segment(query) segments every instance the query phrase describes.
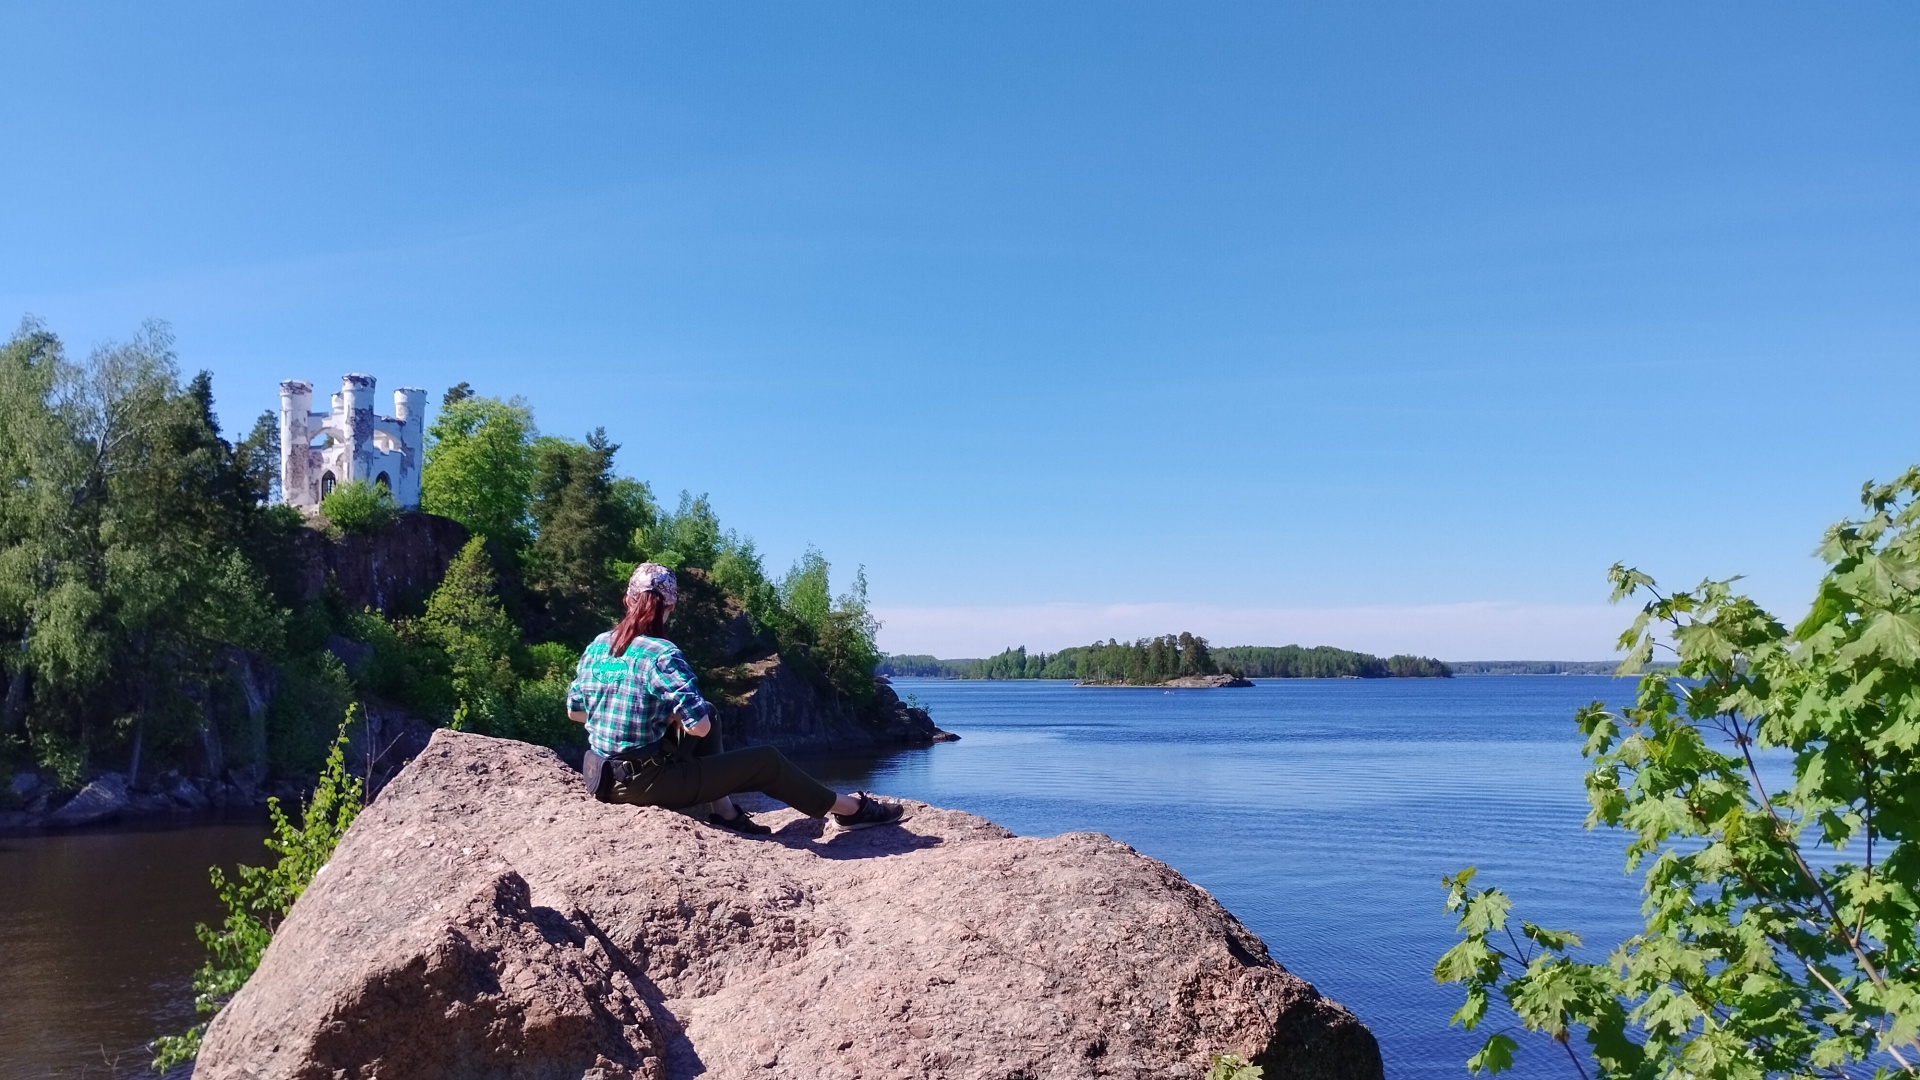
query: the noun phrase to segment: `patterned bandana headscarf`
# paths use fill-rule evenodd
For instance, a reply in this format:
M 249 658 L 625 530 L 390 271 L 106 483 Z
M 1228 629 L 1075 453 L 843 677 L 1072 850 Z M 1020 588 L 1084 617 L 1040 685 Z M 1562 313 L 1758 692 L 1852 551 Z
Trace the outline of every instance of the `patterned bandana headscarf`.
M 643 562 L 636 567 L 629 580 L 625 594 L 627 603 L 631 605 L 648 591 L 655 592 L 668 607 L 677 604 L 677 582 L 671 571 L 658 564 Z

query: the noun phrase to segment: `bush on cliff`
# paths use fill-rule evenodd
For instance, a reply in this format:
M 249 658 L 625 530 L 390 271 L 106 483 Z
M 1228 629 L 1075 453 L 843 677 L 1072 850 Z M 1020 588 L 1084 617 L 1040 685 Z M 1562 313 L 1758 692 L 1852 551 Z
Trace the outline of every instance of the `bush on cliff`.
M 321 500 L 321 513 L 330 526 L 342 533 L 364 533 L 376 531 L 389 525 L 397 514 L 397 507 L 389 489 L 384 485 L 362 481 L 354 481 L 336 486 Z
M 1598 963 L 1577 959 L 1578 936 L 1513 920 L 1507 895 L 1475 884 L 1472 868 L 1447 879 L 1447 909 L 1459 911 L 1462 939 L 1437 962 L 1434 977 L 1468 991 L 1454 1020 L 1470 1030 L 1482 1023 L 1496 994 L 1524 1027 L 1557 1041 L 1584 1076 L 1583 1056 L 1605 1077 L 1739 1078 L 1916 1074 L 1920 1069 L 1920 939 L 1920 600 L 1920 467 L 1892 484 L 1864 489 L 1865 516 L 1829 528 L 1820 551 L 1829 566 L 1806 618 L 1792 631 L 1722 580 L 1666 595 L 1635 569 L 1613 567 L 1614 600 L 1649 596 L 1621 643 L 1630 656 L 1622 672 L 1645 666 L 1663 635 L 1672 641 L 1678 668 L 1644 673 L 1633 705 L 1616 715 L 1595 702 L 1576 716 L 1588 759 L 1589 823 L 1626 829 L 1628 869 L 1644 866 L 1645 927 Z M 1497 1031 L 1467 1063 L 1474 1072 L 1507 1069 L 1518 1043 Z M 1777 781 L 1790 760 L 1791 784 Z

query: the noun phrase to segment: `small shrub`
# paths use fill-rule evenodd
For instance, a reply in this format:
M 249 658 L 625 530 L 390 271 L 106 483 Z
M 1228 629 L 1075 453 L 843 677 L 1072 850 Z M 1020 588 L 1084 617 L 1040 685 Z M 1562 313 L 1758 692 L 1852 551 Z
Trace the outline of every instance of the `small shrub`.
M 543 679 L 557 677 L 571 678 L 576 669 L 581 650 L 560 642 L 546 642 L 530 646 L 527 650 L 527 672 L 532 679 Z
M 383 485 L 362 481 L 337 485 L 321 502 L 321 512 L 331 526 L 343 533 L 358 533 L 375 531 L 391 523 L 399 510 L 390 491 Z
M 41 768 L 53 773 L 55 789 L 63 792 L 77 790 L 81 785 L 86 766 L 86 755 L 83 747 L 53 731 L 35 731 L 31 738 L 34 756 Z
M 1265 1072 L 1261 1066 L 1250 1064 L 1238 1054 L 1222 1054 L 1212 1056 L 1205 1080 L 1262 1080 Z
M 443 721 L 450 717 L 455 706 L 447 654 L 425 636 L 415 620 L 391 622 L 370 608 L 346 617 L 345 634 L 353 640 L 371 646 L 373 652 L 361 669 L 357 680 L 364 689 L 402 705 L 423 716 Z
M 571 679 L 569 674 L 522 682 L 513 705 L 510 735 L 521 740 L 559 750 L 584 747 L 584 728 L 570 719 L 566 712 L 566 698 Z
M 277 799 L 269 801 L 273 835 L 264 842 L 280 859 L 271 867 L 240 866 L 231 880 L 216 865 L 209 873 L 214 888 L 228 913 L 219 928 L 198 924 L 196 934 L 209 954 L 194 980 L 196 1012 L 204 1019 L 183 1034 L 158 1037 L 153 1043 L 155 1072 L 163 1072 L 195 1058 L 209 1022 L 250 978 L 280 922 L 331 855 L 362 807 L 365 793 L 361 781 L 346 770 L 344 758 L 348 728 L 356 718 L 357 708 L 347 709 L 310 801 L 303 808 L 297 828 L 283 812 Z

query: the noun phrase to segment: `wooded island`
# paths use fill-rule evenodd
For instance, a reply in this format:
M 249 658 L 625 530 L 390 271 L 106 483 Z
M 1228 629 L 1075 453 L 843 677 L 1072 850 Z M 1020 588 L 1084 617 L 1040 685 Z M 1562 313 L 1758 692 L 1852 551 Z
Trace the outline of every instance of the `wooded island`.
M 1029 652 L 1023 645 L 987 658 L 942 660 L 929 655 L 884 655 L 876 671 L 884 675 L 990 680 L 1031 679 L 1073 680 L 1090 685 L 1160 686 L 1182 679 L 1221 675 L 1243 678 L 1324 678 L 1451 677 L 1447 664 L 1427 657 L 1397 655 L 1386 658 L 1325 646 L 1238 646 L 1212 649 L 1204 639 L 1187 632 L 1123 643 L 1111 638 L 1107 642 L 1062 649 L 1055 653 Z

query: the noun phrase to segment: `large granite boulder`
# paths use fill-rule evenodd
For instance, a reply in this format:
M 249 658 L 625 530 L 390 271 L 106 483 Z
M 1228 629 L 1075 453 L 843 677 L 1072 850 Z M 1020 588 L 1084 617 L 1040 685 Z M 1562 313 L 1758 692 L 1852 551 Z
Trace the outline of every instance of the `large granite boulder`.
M 444 730 L 359 819 L 280 929 L 255 976 L 211 1025 L 194 1075 L 199 1078 L 650 1078 L 714 1077 L 886 1078 L 1201 1077 L 1212 1053 L 1237 1052 L 1265 1065 L 1267 1078 L 1380 1078 L 1376 1042 L 1351 1014 L 1269 959 L 1261 942 L 1205 893 L 1165 866 L 1099 834 L 1024 839 L 975 816 L 913 803 L 904 825 L 849 833 L 787 811 L 764 818 L 778 830 L 771 838 L 744 838 L 660 809 L 602 805 L 586 797 L 577 775 L 544 749 Z

